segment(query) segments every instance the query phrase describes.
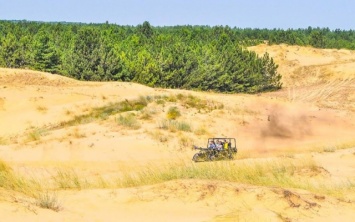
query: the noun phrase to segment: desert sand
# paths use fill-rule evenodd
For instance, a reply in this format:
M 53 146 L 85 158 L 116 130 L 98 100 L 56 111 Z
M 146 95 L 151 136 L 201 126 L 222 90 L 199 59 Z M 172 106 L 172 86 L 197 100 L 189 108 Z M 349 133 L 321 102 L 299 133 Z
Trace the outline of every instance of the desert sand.
M 27 70 L 0 68 L 0 160 L 5 162 L 18 177 L 39 182 L 58 204 L 57 209 L 45 209 L 37 204 L 35 197 L 15 189 L 0 186 L 0 221 L 337 221 L 352 221 L 355 212 L 355 51 L 280 45 L 260 45 L 248 48 L 261 56 L 267 51 L 279 66 L 279 71 L 282 75 L 283 90 L 255 95 L 239 94 L 222 94 L 210 92 L 151 88 L 136 83 L 114 82 L 83 82 L 57 75 Z M 158 170 L 173 163 L 182 163 L 189 167 L 229 167 L 262 164 L 266 162 L 276 163 L 280 161 L 309 166 L 293 170 L 292 176 L 295 180 L 313 183 L 321 181 L 326 188 L 315 189 L 313 184 L 301 188 L 284 186 L 279 184 L 243 183 L 227 179 L 181 178 L 134 185 L 117 185 L 114 180 L 128 174 L 132 174 L 148 168 Z M 190 160 L 195 152 L 192 145 L 205 146 L 209 137 L 232 137 L 237 139 L 238 153 L 233 161 L 194 163 Z M 153 98 L 142 111 L 129 111 L 135 118 L 138 126 L 134 128 L 119 124 L 118 117 L 128 115 L 124 113 L 85 119 L 86 121 L 68 124 L 72 120 L 87 114 L 100 107 L 123 101 L 132 101 L 141 98 Z M 171 106 L 177 107 L 182 115 L 176 119 L 189 125 L 191 130 L 164 129 L 162 125 Z M 59 186 L 55 182 L 61 173 L 70 178 L 73 172 L 79 182 L 75 185 Z M 179 99 L 179 95 L 186 99 L 190 96 L 204 101 L 207 107 L 200 109 L 190 106 Z M 99 178 L 103 183 L 95 182 Z

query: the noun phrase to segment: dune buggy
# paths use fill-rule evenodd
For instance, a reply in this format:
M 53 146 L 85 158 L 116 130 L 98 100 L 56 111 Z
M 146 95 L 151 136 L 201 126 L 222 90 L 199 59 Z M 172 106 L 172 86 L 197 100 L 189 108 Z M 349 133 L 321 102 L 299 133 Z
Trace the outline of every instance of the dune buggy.
M 207 143 L 207 147 L 205 148 L 194 146 L 195 149 L 200 151 L 194 155 L 192 159 L 192 160 L 196 162 L 205 161 L 210 161 L 228 159 L 233 159 L 235 154 L 237 153 L 236 141 L 235 138 L 209 138 Z

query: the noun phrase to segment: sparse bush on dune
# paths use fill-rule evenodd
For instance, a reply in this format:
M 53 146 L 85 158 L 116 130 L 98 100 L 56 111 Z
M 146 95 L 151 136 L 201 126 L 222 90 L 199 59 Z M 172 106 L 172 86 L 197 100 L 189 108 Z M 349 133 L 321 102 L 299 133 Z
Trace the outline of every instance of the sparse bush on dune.
M 171 131 L 171 132 L 182 131 L 190 132 L 192 130 L 190 124 L 186 122 L 182 121 L 171 120 L 167 120 L 163 119 L 158 124 L 158 128 Z
M 166 95 L 162 95 L 154 96 L 154 98 L 155 102 L 159 105 L 163 105 L 163 106 L 167 103 L 174 103 L 179 104 L 184 107 L 187 108 L 194 108 L 200 111 L 210 112 L 217 109 L 223 109 L 224 107 L 223 103 L 217 101 L 211 100 L 203 99 L 197 96 L 195 96 L 191 94 L 184 94 L 180 93 L 176 95 L 173 94 L 168 96 Z
M 148 120 L 152 119 L 152 117 L 155 113 L 155 111 L 151 109 L 145 109 L 147 108 L 143 109 L 140 113 L 140 114 L 139 118 L 144 120 Z
M 156 103 L 159 105 L 163 105 L 164 106 L 166 102 L 164 99 L 160 99 L 160 98 L 156 100 Z
M 182 105 L 187 108 L 194 108 L 200 111 L 210 112 L 217 109 L 223 109 L 224 107 L 223 103 L 217 101 L 204 99 L 201 98 L 190 94 L 186 95 L 182 94 L 178 94 L 176 97 L 177 99 L 181 104 Z
M 181 116 L 181 114 L 179 110 L 176 106 L 173 106 L 168 109 L 170 110 L 168 110 L 166 115 L 168 120 L 174 120 L 180 116 Z
M 134 129 L 135 130 L 140 128 L 141 126 L 137 119 L 137 118 L 134 114 L 130 113 L 131 114 L 124 115 L 120 115 L 118 116 L 120 117 L 116 118 L 116 122 L 120 125 L 126 127 L 130 129 Z
M 174 103 L 178 101 L 177 97 L 173 94 L 169 96 L 165 99 L 169 102 L 173 102 Z
M 36 200 L 36 205 L 37 205 L 42 208 L 47 209 L 49 209 L 57 212 L 63 209 L 58 199 L 57 195 L 54 193 L 49 193 L 48 191 L 40 194 L 39 195 Z

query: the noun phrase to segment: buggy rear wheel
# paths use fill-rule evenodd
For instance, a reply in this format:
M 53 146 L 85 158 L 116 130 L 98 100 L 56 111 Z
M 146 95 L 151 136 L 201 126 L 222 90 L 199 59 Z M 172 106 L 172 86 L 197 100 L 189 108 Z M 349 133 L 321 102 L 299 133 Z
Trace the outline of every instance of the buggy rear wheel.
M 199 153 L 198 153 L 194 154 L 194 155 L 192 159 L 194 162 L 197 162 L 199 158 Z

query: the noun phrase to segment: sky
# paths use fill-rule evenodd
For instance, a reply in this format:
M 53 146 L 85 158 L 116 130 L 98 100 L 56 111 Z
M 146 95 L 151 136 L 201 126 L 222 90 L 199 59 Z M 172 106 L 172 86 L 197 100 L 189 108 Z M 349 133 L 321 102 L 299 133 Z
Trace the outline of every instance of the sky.
M 120 25 L 131 25 L 135 26 L 147 21 L 153 26 L 198 25 L 221 26 L 226 26 L 242 28 L 265 28 L 269 29 L 278 28 L 280 29 L 316 27 L 347 30 L 355 30 L 355 0 L 0 0 L 0 20 L 20 20 L 54 22 L 108 23 Z

